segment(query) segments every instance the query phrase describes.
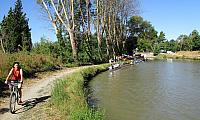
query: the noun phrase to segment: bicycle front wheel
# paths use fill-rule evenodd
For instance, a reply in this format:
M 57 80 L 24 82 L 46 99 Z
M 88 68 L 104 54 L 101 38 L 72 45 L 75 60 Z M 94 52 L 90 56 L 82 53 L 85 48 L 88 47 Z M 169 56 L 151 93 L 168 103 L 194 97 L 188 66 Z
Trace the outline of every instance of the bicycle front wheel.
M 11 93 L 10 98 L 10 111 L 11 113 L 15 113 L 15 108 L 17 100 L 16 97 L 17 97 L 15 93 Z

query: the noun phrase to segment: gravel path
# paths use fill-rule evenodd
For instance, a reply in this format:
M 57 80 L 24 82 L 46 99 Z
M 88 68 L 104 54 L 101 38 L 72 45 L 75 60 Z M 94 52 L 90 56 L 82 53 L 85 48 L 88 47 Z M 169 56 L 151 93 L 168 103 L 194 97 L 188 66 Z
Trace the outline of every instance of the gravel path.
M 53 84 L 55 80 L 60 80 L 57 78 L 61 78 L 72 73 L 81 69 L 85 67 L 78 67 L 76 68 L 70 68 L 53 72 L 49 75 L 43 75 L 41 79 L 35 78 L 37 79 L 31 79 L 31 81 L 35 81 L 30 84 L 25 84 L 23 87 L 23 96 L 22 100 L 24 101 L 24 105 L 17 105 L 17 109 L 16 114 L 11 114 L 9 111 L 9 101 L 5 102 L 5 104 L 6 105 L 0 106 L 0 120 L 20 120 L 22 115 L 24 114 L 34 107 L 37 106 L 38 103 L 41 103 L 47 101 L 50 97 L 51 93 L 51 89 Z

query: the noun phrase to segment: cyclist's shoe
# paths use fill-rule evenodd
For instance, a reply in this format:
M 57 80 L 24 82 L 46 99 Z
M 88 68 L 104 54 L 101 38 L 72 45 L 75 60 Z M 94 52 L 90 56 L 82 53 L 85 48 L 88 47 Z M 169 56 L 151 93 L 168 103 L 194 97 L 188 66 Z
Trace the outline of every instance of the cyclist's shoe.
M 22 105 L 24 103 L 20 100 L 18 103 L 18 105 Z

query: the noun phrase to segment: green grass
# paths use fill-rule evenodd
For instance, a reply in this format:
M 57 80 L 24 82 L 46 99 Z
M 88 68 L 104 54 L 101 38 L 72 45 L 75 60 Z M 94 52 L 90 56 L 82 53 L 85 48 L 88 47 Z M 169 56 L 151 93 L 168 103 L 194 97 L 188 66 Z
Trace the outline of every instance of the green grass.
M 104 113 L 103 111 L 99 109 L 95 110 L 89 107 L 86 100 L 87 98 L 87 94 L 88 93 L 84 92 L 85 87 L 84 85 L 88 83 L 91 79 L 93 77 L 100 72 L 107 70 L 108 64 L 104 64 L 102 65 L 94 66 L 83 69 L 68 76 L 62 79 L 57 80 L 57 81 L 54 86 L 52 93 L 52 97 L 51 101 L 53 105 L 60 113 L 62 117 L 62 119 L 77 120 L 100 120 L 104 119 Z
M 162 54 L 158 54 L 155 58 L 157 60 L 162 60 L 167 59 L 167 56 Z
M 173 55 L 169 55 L 159 54 L 154 58 L 157 60 L 166 60 L 167 58 L 171 59 L 175 59 L 186 60 L 196 61 L 200 61 L 200 58 L 198 57 L 186 57 L 185 55 L 179 56 Z

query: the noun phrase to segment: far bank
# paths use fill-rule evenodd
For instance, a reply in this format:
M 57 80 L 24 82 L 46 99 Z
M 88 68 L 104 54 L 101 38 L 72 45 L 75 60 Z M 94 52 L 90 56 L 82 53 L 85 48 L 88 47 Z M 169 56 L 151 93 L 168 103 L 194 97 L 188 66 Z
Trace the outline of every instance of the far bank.
M 154 58 L 157 59 L 168 59 L 166 58 L 175 59 L 185 59 L 194 60 L 198 60 L 199 62 L 200 58 L 200 51 L 180 51 L 178 52 L 177 52 L 173 54 L 161 53 Z
M 164 53 L 159 53 L 158 55 L 154 56 L 153 53 L 149 52 L 139 52 L 136 54 L 141 54 L 145 56 L 146 58 L 146 59 L 150 60 L 159 59 L 169 59 L 167 58 L 172 59 L 185 59 L 196 60 L 200 60 L 200 51 L 177 51 L 179 52 L 171 53 L 172 54 Z

